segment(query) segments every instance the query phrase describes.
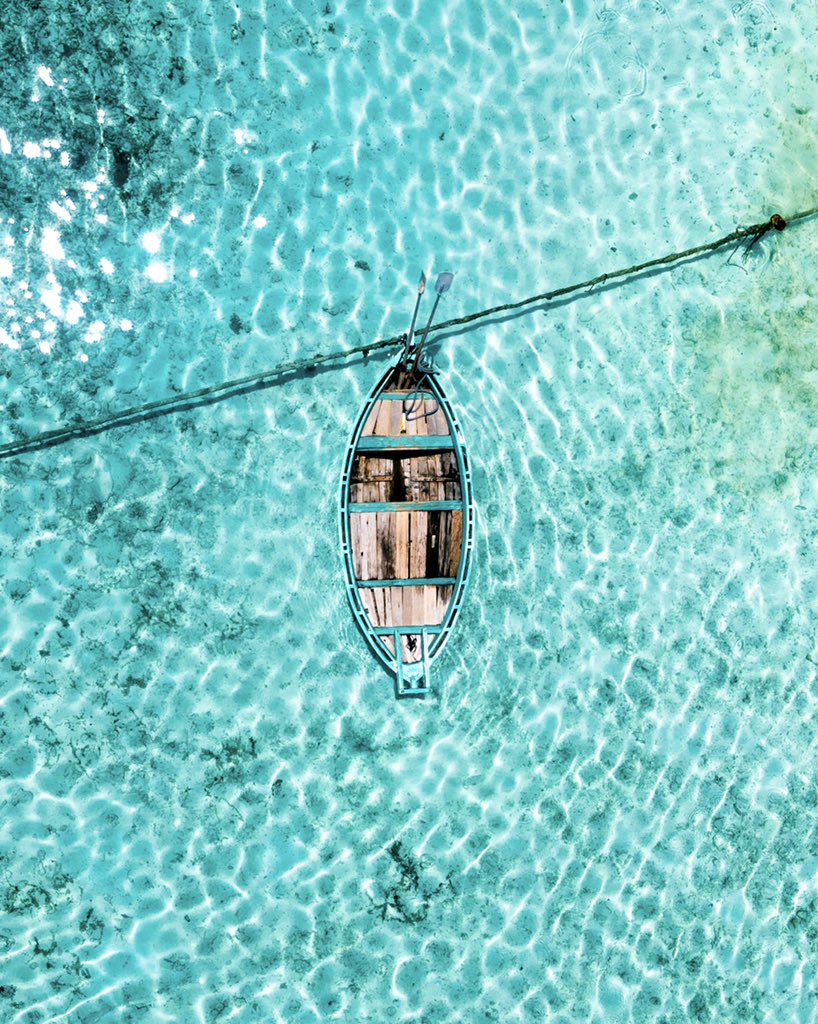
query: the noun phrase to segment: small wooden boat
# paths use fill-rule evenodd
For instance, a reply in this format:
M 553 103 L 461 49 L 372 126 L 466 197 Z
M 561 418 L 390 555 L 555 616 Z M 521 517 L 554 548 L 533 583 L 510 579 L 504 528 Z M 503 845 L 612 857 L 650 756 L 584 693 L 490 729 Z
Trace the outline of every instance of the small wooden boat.
M 459 426 L 432 368 L 421 360 L 421 353 L 439 298 L 450 286 L 452 274 L 440 274 L 436 285 L 437 297 L 420 345 L 413 347 L 415 318 L 426 280 L 422 275 L 414 317 L 399 361 L 386 372 L 371 393 L 355 425 L 344 463 L 341 492 L 341 534 L 348 598 L 356 620 L 374 653 L 395 676 L 397 697 L 421 696 L 428 692 L 430 663 L 444 646 L 461 606 L 470 568 L 473 527 L 473 511 L 469 468 Z

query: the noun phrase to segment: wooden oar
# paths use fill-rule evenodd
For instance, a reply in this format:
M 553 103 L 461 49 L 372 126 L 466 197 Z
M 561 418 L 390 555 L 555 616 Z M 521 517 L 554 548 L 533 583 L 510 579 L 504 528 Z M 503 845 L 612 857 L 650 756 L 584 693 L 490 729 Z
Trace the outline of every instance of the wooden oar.
M 454 275 L 452 272 L 443 272 L 438 275 L 437 280 L 435 284 L 436 298 L 420 344 L 416 351 L 411 373 L 412 378 L 416 376 L 420 362 L 420 356 L 435 314 L 441 296 L 448 291 L 452 283 Z

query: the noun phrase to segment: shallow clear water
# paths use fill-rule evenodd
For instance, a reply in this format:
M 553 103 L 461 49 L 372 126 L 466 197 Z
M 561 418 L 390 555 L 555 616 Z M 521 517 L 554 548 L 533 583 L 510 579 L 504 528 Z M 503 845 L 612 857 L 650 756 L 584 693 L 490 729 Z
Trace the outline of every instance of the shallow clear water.
M 423 702 L 398 703 L 346 608 L 336 523 L 338 476 L 353 420 L 384 364 L 375 356 L 277 387 L 0 463 L 0 794 L 0 1021 L 206 1021 L 809 1021 L 818 1018 L 816 670 L 818 368 L 812 220 L 727 261 L 728 252 L 435 340 L 436 360 L 469 444 L 478 514 L 472 589 Z M 9 78 L 0 98 L 1 442 L 405 330 L 419 269 L 458 271 L 441 314 L 458 316 L 714 239 L 741 225 L 815 205 L 814 59 L 818 16 L 809 6 L 632 2 L 518 5 L 261 3 L 255 9 L 188 3 L 11 6 L 0 41 Z

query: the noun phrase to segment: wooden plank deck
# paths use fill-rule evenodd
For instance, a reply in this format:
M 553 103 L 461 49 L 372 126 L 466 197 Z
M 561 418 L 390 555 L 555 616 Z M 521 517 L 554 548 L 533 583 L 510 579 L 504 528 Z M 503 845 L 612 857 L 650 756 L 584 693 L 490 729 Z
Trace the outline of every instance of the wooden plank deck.
M 408 391 L 393 391 L 391 399 L 383 399 L 375 403 L 366 420 L 360 437 L 379 436 L 395 436 L 403 434 L 410 436 L 443 435 L 449 432 L 448 423 L 443 409 L 434 398 L 421 398 Z
M 387 455 L 371 454 L 356 456 L 351 473 L 349 498 L 351 503 L 409 501 L 425 502 L 447 500 L 461 500 L 462 495 L 455 454 L 451 451 L 430 454 L 391 453 Z
M 438 625 L 442 622 L 452 593 L 452 586 L 430 586 L 364 589 L 360 591 L 365 607 L 374 626 L 378 627 Z
M 457 576 L 462 548 L 463 512 L 459 510 L 432 512 L 419 511 L 381 512 L 366 512 L 350 515 L 350 530 L 351 550 L 356 579 L 365 581 L 393 579 L 419 579 Z
M 462 491 L 454 445 L 445 412 L 430 392 L 416 394 L 395 388 L 373 405 L 360 436 L 349 482 L 349 521 L 352 559 L 356 578 L 367 584 L 358 592 L 373 627 L 438 625 L 443 621 L 453 592 L 453 584 L 425 583 L 421 580 L 456 580 L 461 556 L 463 529 Z M 404 636 L 402 645 L 405 661 L 421 658 L 419 636 L 416 651 Z M 381 581 L 396 581 L 395 585 L 376 586 Z M 392 648 L 395 641 L 387 636 L 384 641 Z

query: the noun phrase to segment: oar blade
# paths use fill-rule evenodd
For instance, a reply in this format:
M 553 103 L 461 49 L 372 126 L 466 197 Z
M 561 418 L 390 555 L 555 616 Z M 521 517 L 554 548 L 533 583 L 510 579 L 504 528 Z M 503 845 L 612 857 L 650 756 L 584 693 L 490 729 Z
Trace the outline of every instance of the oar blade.
M 435 291 L 440 295 L 445 294 L 449 289 L 452 283 L 454 275 L 452 272 L 443 272 L 438 275 L 435 285 Z

